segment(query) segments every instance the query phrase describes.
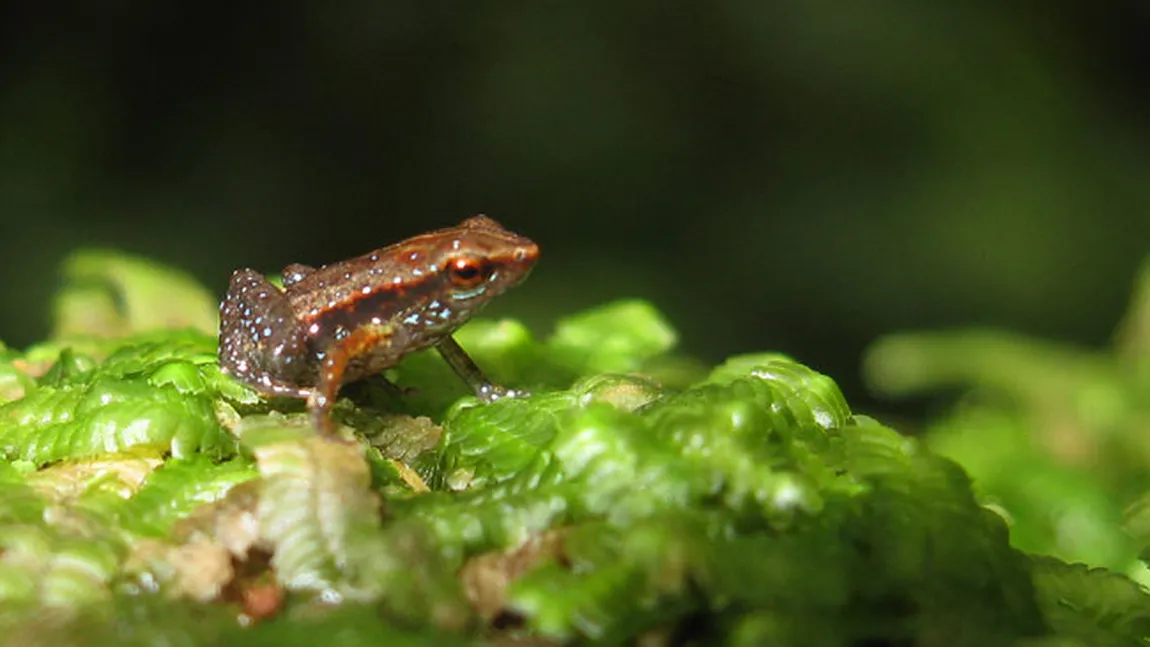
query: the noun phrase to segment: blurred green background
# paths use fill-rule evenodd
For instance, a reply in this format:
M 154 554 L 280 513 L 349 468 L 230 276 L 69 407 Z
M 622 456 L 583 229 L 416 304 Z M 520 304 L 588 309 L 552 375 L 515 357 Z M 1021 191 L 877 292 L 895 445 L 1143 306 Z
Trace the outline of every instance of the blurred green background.
M 751 350 L 781 350 L 837 378 L 857 409 L 899 412 L 870 398 L 859 379 L 859 356 L 865 344 L 887 331 L 979 324 L 1101 346 L 1123 310 L 1150 231 L 1150 10 L 1145 2 L 998 1 L 857 3 L 798 0 L 672 4 L 650 1 L 557 3 L 241 2 L 5 4 L 0 10 L 0 340 L 23 347 L 48 333 L 49 302 L 63 255 L 80 245 L 113 246 L 187 268 L 219 294 L 236 266 L 275 271 L 288 262 L 331 262 L 482 211 L 540 242 L 546 255 L 530 281 L 490 310 L 522 317 L 543 333 L 558 314 L 621 296 L 649 297 L 677 323 L 686 350 L 709 360 Z

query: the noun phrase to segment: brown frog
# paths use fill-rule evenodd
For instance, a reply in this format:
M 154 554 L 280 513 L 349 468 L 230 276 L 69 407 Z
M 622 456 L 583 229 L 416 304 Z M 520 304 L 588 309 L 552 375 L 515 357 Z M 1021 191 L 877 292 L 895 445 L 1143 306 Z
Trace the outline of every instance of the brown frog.
M 539 256 L 537 244 L 504 228 L 492 219 L 479 214 L 452 227 L 423 234 L 352 259 L 316 268 L 295 264 L 283 268 L 283 290 L 250 268 L 235 271 L 220 309 L 219 359 L 221 370 L 266 395 L 306 398 L 316 427 L 325 434 L 335 433 L 330 412 L 341 385 L 395 366 L 406 354 L 433 346 L 483 401 L 523 394 L 491 383 L 450 335 L 487 303 L 526 278 Z

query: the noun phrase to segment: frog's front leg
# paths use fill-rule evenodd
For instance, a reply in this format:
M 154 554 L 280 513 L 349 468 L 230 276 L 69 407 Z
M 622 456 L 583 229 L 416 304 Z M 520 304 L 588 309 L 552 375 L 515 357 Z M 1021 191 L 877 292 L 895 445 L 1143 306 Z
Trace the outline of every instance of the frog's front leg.
M 488 379 L 482 371 L 452 336 L 446 335 L 434 345 L 445 361 L 454 371 L 472 390 L 481 401 L 488 403 L 504 398 L 526 397 L 530 395 L 528 391 L 507 388 L 497 384 Z
M 305 398 L 311 397 L 315 377 L 313 369 L 309 369 L 309 350 L 305 328 L 296 318 L 284 293 L 252 269 L 241 269 L 233 273 L 228 291 L 220 307 L 219 359 L 221 370 L 266 395 Z

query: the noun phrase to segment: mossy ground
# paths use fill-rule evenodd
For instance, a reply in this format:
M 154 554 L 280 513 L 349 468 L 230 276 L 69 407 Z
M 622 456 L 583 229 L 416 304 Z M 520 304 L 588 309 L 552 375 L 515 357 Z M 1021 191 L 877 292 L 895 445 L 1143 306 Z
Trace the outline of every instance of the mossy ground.
M 219 373 L 215 360 L 214 299 L 180 273 L 137 259 L 103 252 L 78 254 L 67 264 L 68 282 L 57 298 L 58 330 L 43 345 L 0 354 L 0 624 L 12 644 L 364 644 L 1105 645 L 1143 644 L 1150 633 L 1150 598 L 1126 576 L 1018 552 L 1003 517 L 980 503 L 963 468 L 919 442 L 851 411 L 832 379 L 778 354 L 744 355 L 707 370 L 673 354 L 674 329 L 646 302 L 619 302 L 567 318 L 542 340 L 514 321 L 475 321 L 460 332 L 459 340 L 499 381 L 533 390 L 530 397 L 479 405 L 432 352 L 411 356 L 390 377 L 414 392 L 400 399 L 369 381 L 348 389 L 335 411 L 348 443 L 318 439 L 298 402 L 267 402 Z

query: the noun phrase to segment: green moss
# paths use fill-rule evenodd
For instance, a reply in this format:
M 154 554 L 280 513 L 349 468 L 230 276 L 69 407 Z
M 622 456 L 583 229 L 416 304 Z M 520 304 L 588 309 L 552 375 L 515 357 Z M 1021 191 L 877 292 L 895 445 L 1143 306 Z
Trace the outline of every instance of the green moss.
M 989 329 L 901 333 L 878 341 L 869 351 L 866 364 L 870 384 L 887 395 L 904 396 L 948 388 L 962 390 L 960 404 L 926 428 L 925 440 L 932 450 L 956 460 L 972 475 L 979 500 L 1010 523 L 1012 543 L 1021 550 L 1118 570 L 1150 585 L 1150 575 L 1142 561 L 1150 542 L 1144 502 L 1150 497 L 1150 403 L 1150 262 L 1142 269 L 1129 309 L 1111 347 L 1094 350 Z
M 224 644 L 487 644 L 527 638 L 562 643 L 626 644 L 641 640 L 743 645 L 782 644 L 1129 644 L 1146 638 L 1150 599 L 1124 576 L 1029 557 L 1010 546 L 1006 523 L 979 503 L 964 470 L 917 441 L 851 411 L 834 381 L 778 353 L 737 356 L 706 374 L 672 354 L 675 330 L 649 304 L 629 300 L 571 316 L 541 340 L 515 321 L 477 321 L 460 331 L 460 341 L 498 380 L 531 390 L 532 396 L 482 405 L 469 396 L 434 353 L 409 356 L 390 376 L 415 392 L 400 399 L 370 384 L 348 389 L 335 411 L 351 443 L 317 438 L 299 402 L 267 402 L 219 373 L 211 330 L 184 315 L 175 329 L 139 312 L 203 313 L 204 292 L 150 262 L 87 254 L 57 302 L 62 332 L 23 353 L 5 349 L 0 358 L 0 579 L 0 624 L 11 635 L 49 644 L 137 643 Z

